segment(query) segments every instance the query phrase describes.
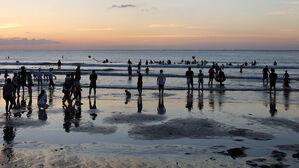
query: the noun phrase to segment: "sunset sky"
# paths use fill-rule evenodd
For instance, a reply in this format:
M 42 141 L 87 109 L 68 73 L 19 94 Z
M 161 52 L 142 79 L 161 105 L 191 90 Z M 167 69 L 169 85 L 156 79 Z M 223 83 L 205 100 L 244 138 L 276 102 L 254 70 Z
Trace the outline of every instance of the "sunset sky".
M 293 0 L 49 0 L 0 0 L 0 49 L 299 49 L 299 1 Z

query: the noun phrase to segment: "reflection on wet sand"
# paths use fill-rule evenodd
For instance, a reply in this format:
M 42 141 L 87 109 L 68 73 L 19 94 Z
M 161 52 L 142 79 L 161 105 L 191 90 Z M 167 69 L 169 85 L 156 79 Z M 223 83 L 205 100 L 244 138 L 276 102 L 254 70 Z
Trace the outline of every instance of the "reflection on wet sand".
M 276 112 L 277 114 L 276 103 L 276 93 L 275 91 L 273 95 L 272 93 L 268 94 L 270 95 L 269 105 L 270 103 L 270 110 L 269 111 L 272 117 L 275 116 Z
M 142 95 L 139 95 L 137 101 L 137 112 L 140 113 L 141 113 L 143 108 Z
M 217 92 L 218 94 L 218 101 L 219 111 L 222 111 L 222 107 L 224 100 L 223 98 L 225 94 L 225 93 L 224 89 L 223 91 L 219 91 Z
M 14 141 L 13 143 L 15 136 L 16 132 L 16 128 L 9 124 L 10 120 L 10 117 L 7 117 L 5 123 L 5 124 L 3 128 L 3 141 L 4 139 L 3 149 L 1 151 L 2 158 L 0 159 L 5 159 L 7 162 L 8 164 L 12 159 L 13 161 L 14 153 L 13 147 L 14 145 Z
M 190 93 L 190 91 L 187 92 L 186 102 L 186 106 L 185 106 L 188 110 L 190 113 L 193 108 L 193 89 Z
M 215 109 L 214 96 L 213 90 L 210 90 L 209 99 L 209 105 L 212 111 L 213 113 Z
M 93 97 L 94 100 L 92 105 L 91 101 L 91 97 L 89 97 L 89 105 L 90 113 L 89 113 L 93 121 L 94 120 L 95 120 L 97 116 L 95 109 L 96 110 L 97 109 L 96 102 L 96 98 L 94 95 L 94 99 Z
M 200 111 L 203 110 L 204 105 L 204 101 L 203 96 L 204 98 L 204 93 L 203 92 L 199 92 L 198 95 L 198 108 Z
M 64 112 L 64 122 L 63 127 L 65 130 L 65 132 L 70 132 L 70 129 L 71 127 L 73 123 L 75 127 L 79 127 L 80 126 L 81 112 L 81 103 L 75 102 L 74 104 L 73 101 L 67 106 L 63 106 Z
M 164 96 L 163 95 L 159 95 L 159 100 L 157 109 L 157 113 L 161 115 L 165 114 L 166 113 L 166 109 L 164 105 Z
M 286 111 L 290 110 L 289 109 L 289 105 L 290 93 L 289 91 L 284 91 L 284 106 Z

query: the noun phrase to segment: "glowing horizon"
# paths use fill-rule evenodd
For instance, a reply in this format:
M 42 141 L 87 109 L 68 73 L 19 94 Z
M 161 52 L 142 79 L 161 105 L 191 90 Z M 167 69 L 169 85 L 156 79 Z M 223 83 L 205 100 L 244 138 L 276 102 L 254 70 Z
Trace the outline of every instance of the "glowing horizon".
M 184 1 L 178 0 L 167 1 L 151 0 L 132 0 L 128 1 L 106 0 L 54 0 L 50 1 L 30 0 L 23 2 L 15 0 L 6 1 L 0 0 L 3 7 L 0 12 L 0 49 L 299 49 L 299 0 L 245 0 L 241 1 L 235 0 L 218 1 L 214 0 L 188 0 Z

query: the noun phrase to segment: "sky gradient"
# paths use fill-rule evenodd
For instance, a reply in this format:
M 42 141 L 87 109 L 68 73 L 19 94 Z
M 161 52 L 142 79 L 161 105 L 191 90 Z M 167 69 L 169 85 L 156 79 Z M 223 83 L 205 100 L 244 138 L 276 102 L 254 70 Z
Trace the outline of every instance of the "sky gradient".
M 0 0 L 0 49 L 278 49 L 299 49 L 299 1 L 293 0 L 127 0 L 53 0 L 49 1 L 41 0 Z

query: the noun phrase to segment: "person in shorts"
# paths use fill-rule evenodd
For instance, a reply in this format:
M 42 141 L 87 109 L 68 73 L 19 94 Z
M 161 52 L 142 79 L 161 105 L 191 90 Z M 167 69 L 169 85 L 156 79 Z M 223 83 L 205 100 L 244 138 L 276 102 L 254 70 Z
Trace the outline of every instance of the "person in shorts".
M 164 87 L 166 80 L 166 78 L 164 74 L 163 75 L 163 71 L 161 68 L 160 73 L 157 78 L 157 82 L 159 89 L 159 95 L 163 95 L 164 93 Z

